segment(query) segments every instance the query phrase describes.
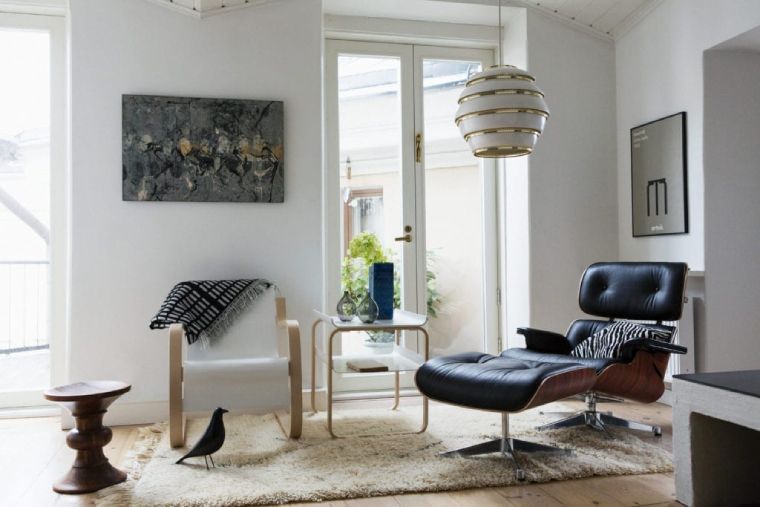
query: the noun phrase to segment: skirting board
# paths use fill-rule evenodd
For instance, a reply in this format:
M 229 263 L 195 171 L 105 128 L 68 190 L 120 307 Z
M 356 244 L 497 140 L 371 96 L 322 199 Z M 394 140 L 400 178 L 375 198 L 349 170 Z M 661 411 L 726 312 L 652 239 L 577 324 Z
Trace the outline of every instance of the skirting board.
M 19 419 L 28 418 L 51 417 L 59 416 L 60 407 L 50 404 L 52 405 L 43 405 L 35 407 L 11 408 L 0 410 L 0 419 Z
M 109 426 L 115 426 L 145 424 L 149 424 L 167 420 L 169 411 L 168 406 L 168 400 L 145 402 L 121 402 L 117 400 L 108 410 L 104 418 L 104 425 Z M 61 408 L 61 425 L 64 430 L 71 429 L 74 425 L 74 419 L 67 410 Z M 326 390 L 318 390 L 316 400 L 318 409 L 324 410 L 326 406 Z M 311 411 L 310 390 L 304 390 L 302 394 L 304 410 Z
M 107 426 L 113 426 L 143 424 L 151 424 L 160 421 L 168 420 L 168 400 L 164 401 L 140 402 L 125 402 L 121 403 L 117 400 L 108 410 L 104 418 L 104 424 Z M 71 429 L 74 425 L 74 420 L 69 411 L 61 408 L 61 423 L 62 429 L 66 430 Z
M 104 418 L 104 425 L 109 426 L 148 424 L 168 420 L 168 400 L 163 401 L 141 402 L 115 402 L 108 410 Z M 379 398 L 377 393 L 351 393 L 334 396 L 335 401 Z M 315 396 L 317 410 L 326 411 L 327 402 L 326 389 L 317 389 Z M 61 425 L 64 430 L 71 429 L 74 424 L 74 419 L 68 411 L 61 409 Z M 302 394 L 304 413 L 311 412 L 311 390 L 303 390 Z M 412 396 L 420 396 L 416 390 L 405 390 L 401 392 L 401 397 Z M 196 414 L 191 413 L 187 415 L 192 417 Z M 230 412 L 235 414 L 235 409 Z M 199 413 L 198 416 L 204 415 Z

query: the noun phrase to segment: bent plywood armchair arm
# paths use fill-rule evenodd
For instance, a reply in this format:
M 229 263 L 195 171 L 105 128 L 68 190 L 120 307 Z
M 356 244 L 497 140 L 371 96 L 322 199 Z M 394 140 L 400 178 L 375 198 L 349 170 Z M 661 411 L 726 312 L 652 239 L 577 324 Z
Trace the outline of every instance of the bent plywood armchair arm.
M 169 429 L 170 443 L 172 447 L 179 447 L 184 445 L 185 437 L 185 418 L 182 407 L 183 389 L 183 350 L 184 328 L 182 324 L 173 324 L 170 326 L 169 341 Z
M 289 421 L 285 430 L 290 438 L 296 439 L 301 437 L 303 416 L 302 401 L 302 373 L 300 331 L 298 320 L 287 320 L 286 304 L 285 297 L 276 297 L 276 316 L 278 328 L 287 334 L 290 393 L 290 406 Z

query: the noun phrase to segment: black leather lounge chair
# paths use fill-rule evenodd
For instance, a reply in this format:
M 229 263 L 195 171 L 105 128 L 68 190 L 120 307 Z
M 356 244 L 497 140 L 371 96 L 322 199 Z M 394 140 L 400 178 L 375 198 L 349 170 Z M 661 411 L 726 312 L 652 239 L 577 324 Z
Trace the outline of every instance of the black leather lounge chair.
M 579 292 L 579 306 L 584 313 L 605 318 L 609 320 L 579 319 L 571 324 L 565 335 L 548 331 L 526 328 L 517 329 L 525 338 L 527 347 L 507 349 L 501 357 L 558 364 L 581 364 L 595 369 L 597 377 L 594 387 L 586 395 L 586 409 L 565 419 L 539 427 L 539 430 L 584 425 L 603 430 L 607 424 L 651 432 L 659 437 L 662 428 L 615 417 L 608 413 L 597 412 L 596 405 L 599 394 L 647 403 L 654 402 L 662 396 L 665 388 L 664 377 L 671 353 L 684 354 L 688 351 L 682 346 L 658 340 L 636 339 L 626 342 L 621 348 L 618 358 L 586 358 L 571 356 L 570 352 L 582 341 L 618 319 L 652 322 L 647 327 L 673 332 L 674 328 L 661 324 L 665 321 L 678 321 L 682 313 L 688 265 L 681 263 L 632 262 L 628 263 L 597 263 L 588 267 L 582 277 Z
M 420 392 L 432 399 L 465 407 L 502 413 L 502 438 L 443 454 L 465 456 L 499 452 L 514 462 L 518 480 L 526 477 L 514 452 L 561 451 L 556 448 L 510 438 L 508 414 L 520 411 L 578 394 L 586 394 L 587 408 L 579 414 L 539 428 L 546 429 L 585 424 L 600 430 L 607 424 L 648 430 L 660 435 L 659 428 L 624 420 L 596 411 L 596 400 L 599 393 L 646 402 L 656 401 L 664 391 L 664 376 L 670 353 L 686 353 L 685 347 L 649 339 L 635 339 L 624 343 L 619 357 L 613 359 L 573 357 L 569 354 L 577 344 L 613 322 L 615 318 L 653 321 L 652 328 L 673 331 L 661 322 L 679 320 L 682 311 L 687 265 L 680 263 L 599 263 L 588 267 L 581 281 L 579 300 L 581 309 L 588 314 L 604 317 L 609 320 L 580 319 L 573 322 L 566 335 L 527 328 L 517 330 L 526 337 L 526 348 L 508 349 L 498 356 L 472 352 L 432 359 L 421 366 L 414 377 Z

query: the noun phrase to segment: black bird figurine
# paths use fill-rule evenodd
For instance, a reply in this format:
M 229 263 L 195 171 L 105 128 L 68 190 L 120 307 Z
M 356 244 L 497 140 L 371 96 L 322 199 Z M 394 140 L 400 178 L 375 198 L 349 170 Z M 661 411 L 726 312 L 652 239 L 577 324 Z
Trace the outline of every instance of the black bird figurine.
M 211 460 L 212 465 L 215 467 L 211 454 L 217 452 L 222 446 L 225 440 L 225 431 L 223 419 L 223 414 L 229 411 L 220 407 L 214 411 L 208 426 L 204 433 L 190 451 L 175 463 L 180 465 L 186 458 L 203 456 L 206 463 L 206 468 L 209 469 L 207 457 Z

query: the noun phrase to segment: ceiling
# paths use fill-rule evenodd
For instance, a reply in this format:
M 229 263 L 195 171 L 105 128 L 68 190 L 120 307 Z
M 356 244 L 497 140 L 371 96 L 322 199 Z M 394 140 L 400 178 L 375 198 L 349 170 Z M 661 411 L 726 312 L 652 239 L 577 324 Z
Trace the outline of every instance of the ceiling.
M 604 38 L 612 39 L 624 33 L 658 5 L 663 0 L 502 0 L 503 6 L 525 7 L 545 14 L 582 30 Z M 382 17 L 406 17 L 415 2 L 407 0 L 401 3 L 396 0 L 325 0 L 325 10 L 373 17 L 377 17 L 379 12 L 385 13 Z M 196 17 L 202 17 L 278 0 L 149 0 L 153 2 Z M 481 7 L 496 5 L 498 0 L 438 0 L 460 4 L 465 10 L 467 3 Z M 425 1 L 418 1 L 419 7 L 424 8 L 423 4 L 428 4 L 425 10 L 434 16 L 436 9 L 428 7 L 435 2 Z
M 502 6 L 523 7 L 542 13 L 571 26 L 591 34 L 607 39 L 614 39 L 622 35 L 665 0 L 501 0 Z M 477 5 L 485 5 L 496 6 L 499 0 L 438 0 L 443 1 Z M 327 3 L 342 0 L 323 0 Z
M 276 0 L 148 0 L 152 2 L 159 4 L 176 11 L 191 15 L 198 18 L 202 18 L 211 15 L 219 14 L 241 8 L 254 6 Z
M 520 3 L 537 10 L 592 31 L 612 37 L 620 36 L 661 2 L 650 0 L 522 0 Z

